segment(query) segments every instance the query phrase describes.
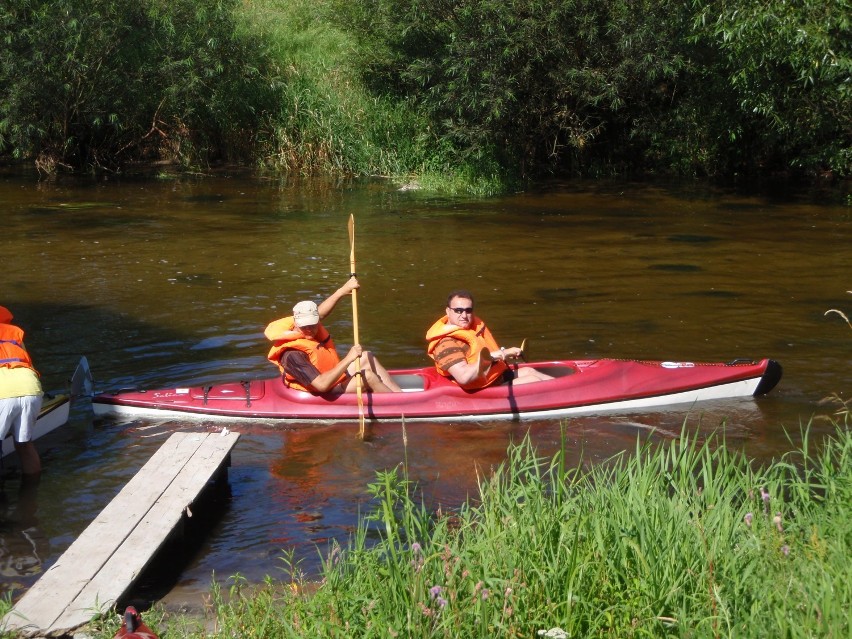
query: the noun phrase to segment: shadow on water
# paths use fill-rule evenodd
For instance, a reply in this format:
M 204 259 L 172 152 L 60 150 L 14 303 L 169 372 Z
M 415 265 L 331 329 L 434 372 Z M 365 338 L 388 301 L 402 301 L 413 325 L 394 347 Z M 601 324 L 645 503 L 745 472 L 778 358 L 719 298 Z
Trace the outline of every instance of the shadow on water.
M 66 391 L 68 379 L 81 355 L 87 356 L 98 392 L 130 388 L 148 388 L 165 385 L 172 386 L 207 378 L 204 371 L 220 368 L 222 359 L 232 361 L 246 356 L 239 340 L 223 337 L 203 339 L 161 323 L 144 321 L 99 306 L 85 305 L 22 302 L 13 305 L 14 321 L 25 330 L 26 344 L 40 373 L 45 391 Z M 269 369 L 262 372 L 269 377 Z
M 230 482 L 224 475 L 220 480 L 211 483 L 192 505 L 191 516 L 184 517 L 140 575 L 132 588 L 116 606 L 116 610 L 122 610 L 128 605 L 132 605 L 143 610 L 164 597 L 179 584 L 183 573 L 192 562 L 197 560 L 197 556 L 211 532 L 229 515 L 232 498 Z

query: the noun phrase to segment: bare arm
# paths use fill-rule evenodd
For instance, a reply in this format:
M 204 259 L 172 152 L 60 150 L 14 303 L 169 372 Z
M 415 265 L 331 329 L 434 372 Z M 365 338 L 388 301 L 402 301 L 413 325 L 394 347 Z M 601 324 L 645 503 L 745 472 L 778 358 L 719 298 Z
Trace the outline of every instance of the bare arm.
M 328 316 L 334 309 L 339 300 L 344 297 L 351 294 L 352 291 L 360 287 L 356 277 L 353 275 L 345 284 L 338 289 L 318 306 L 318 310 L 321 320 Z
M 354 345 L 346 355 L 330 370 L 320 374 L 310 382 L 310 387 L 319 393 L 323 393 L 327 392 L 333 388 L 340 377 L 346 370 L 349 364 L 361 356 L 362 350 L 361 345 Z
M 447 370 L 458 383 L 463 385 L 468 384 L 480 377 L 486 374 L 491 365 L 492 361 L 491 353 L 485 348 L 483 348 L 478 359 L 471 363 L 464 361 L 459 362 L 449 367 Z

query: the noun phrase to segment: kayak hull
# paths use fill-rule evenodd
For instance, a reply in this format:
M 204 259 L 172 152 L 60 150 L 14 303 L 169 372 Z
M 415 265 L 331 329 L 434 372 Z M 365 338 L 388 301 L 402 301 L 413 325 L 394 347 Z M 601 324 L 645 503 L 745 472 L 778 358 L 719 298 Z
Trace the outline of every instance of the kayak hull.
M 547 418 L 642 410 L 713 400 L 758 396 L 769 392 L 781 378 L 781 366 L 773 360 L 704 363 L 600 359 L 596 360 L 560 360 L 527 364 L 554 376 L 553 380 L 520 385 L 502 385 L 471 392 L 462 389 L 430 368 L 406 369 L 390 371 L 405 392 L 363 394 L 363 410 L 366 418 L 372 420 L 415 420 L 448 421 Z M 154 390 L 125 390 L 96 394 L 92 403 L 95 416 L 241 421 L 270 420 L 288 422 L 343 421 L 360 419 L 356 394 L 331 396 L 311 394 L 286 388 L 279 377 L 215 385 Z

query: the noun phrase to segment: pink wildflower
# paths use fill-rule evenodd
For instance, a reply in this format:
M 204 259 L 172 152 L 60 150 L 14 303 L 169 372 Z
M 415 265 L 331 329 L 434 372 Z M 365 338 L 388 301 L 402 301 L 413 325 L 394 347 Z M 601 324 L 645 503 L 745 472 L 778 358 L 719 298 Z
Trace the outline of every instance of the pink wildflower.
M 763 501 L 764 504 L 764 508 L 765 512 L 768 512 L 768 507 L 770 500 L 770 496 L 768 492 L 762 486 L 761 491 L 761 497 Z

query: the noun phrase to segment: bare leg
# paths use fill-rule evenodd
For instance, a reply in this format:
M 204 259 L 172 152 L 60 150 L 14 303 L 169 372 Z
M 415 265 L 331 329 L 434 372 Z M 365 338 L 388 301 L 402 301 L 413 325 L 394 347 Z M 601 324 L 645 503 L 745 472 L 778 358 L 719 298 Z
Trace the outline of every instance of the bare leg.
M 515 384 L 523 384 L 553 379 L 553 377 L 532 368 L 525 367 L 523 368 L 519 368 L 516 372 L 516 376 L 513 382 Z
M 22 474 L 27 475 L 40 475 L 42 468 L 39 455 L 33 441 L 22 443 L 14 442 L 15 449 L 18 455 L 20 461 Z
M 378 393 L 384 393 L 395 392 L 390 388 L 384 384 L 380 377 L 367 368 L 363 368 L 361 372 L 364 383 L 363 390 Z M 344 392 L 349 393 L 353 393 L 357 391 L 357 378 L 352 370 L 353 377 L 348 380 L 345 387 Z
M 380 379 L 383 385 L 388 388 L 388 391 L 376 391 L 379 392 L 401 392 L 401 389 L 389 373 L 374 356 L 373 353 L 368 351 L 363 354 L 361 360 L 361 364 L 362 370 L 369 370 L 376 374 Z

